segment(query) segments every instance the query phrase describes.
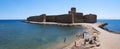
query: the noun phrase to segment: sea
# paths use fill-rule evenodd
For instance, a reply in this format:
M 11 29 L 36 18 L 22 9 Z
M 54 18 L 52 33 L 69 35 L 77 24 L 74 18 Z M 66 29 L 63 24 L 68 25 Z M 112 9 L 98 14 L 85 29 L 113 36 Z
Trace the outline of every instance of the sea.
M 68 26 L 52 25 L 47 25 L 35 24 L 25 23 L 24 20 L 0 20 L 0 49 L 58 49 L 62 48 L 67 45 L 68 45 L 76 39 L 76 35 L 79 34 L 84 33 L 82 32 L 86 29 L 84 27 L 80 26 Z M 109 24 L 106 26 L 104 26 L 110 30 L 117 32 L 120 32 L 120 20 L 99 20 L 97 21 L 107 23 Z
M 106 19 L 108 20 L 103 19 L 99 19 L 98 22 L 108 23 L 108 25 L 107 25 L 103 28 L 107 28 L 107 29 L 116 33 L 120 33 L 120 20 L 116 19 L 118 20 L 114 19 Z
M 0 49 L 58 49 L 62 48 L 67 45 L 74 41 L 76 37 L 76 33 L 77 34 L 83 33 L 84 29 L 83 27 L 79 26 L 68 26 L 52 25 L 45 25 L 35 24 L 25 23 L 24 20 L 0 20 Z

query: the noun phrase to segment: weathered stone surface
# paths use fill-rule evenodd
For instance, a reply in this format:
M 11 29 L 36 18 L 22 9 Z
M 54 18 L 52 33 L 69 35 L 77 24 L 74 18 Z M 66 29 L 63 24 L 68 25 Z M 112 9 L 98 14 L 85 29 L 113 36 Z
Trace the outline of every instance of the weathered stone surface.
M 83 20 L 87 23 L 93 23 L 97 22 L 97 16 L 94 14 L 90 14 L 88 15 L 84 15 L 84 19 L 86 20 Z

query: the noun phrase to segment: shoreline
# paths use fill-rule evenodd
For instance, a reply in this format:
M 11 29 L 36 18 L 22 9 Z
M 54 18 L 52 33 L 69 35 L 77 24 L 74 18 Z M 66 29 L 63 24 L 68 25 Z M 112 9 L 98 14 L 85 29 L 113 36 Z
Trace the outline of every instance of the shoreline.
M 54 25 L 67 26 L 83 26 L 78 24 L 80 23 L 74 23 L 76 24 L 72 23 L 67 23 L 69 24 L 65 23 L 61 23 L 51 22 L 38 22 L 30 21 L 26 21 L 24 22 L 35 24 L 41 24 L 50 25 Z M 112 33 L 119 34 L 120 34 L 120 32 L 116 32 L 108 29 L 109 28 L 103 28 L 109 24 L 107 23 L 103 23 L 99 26 L 100 28 Z M 101 23 L 101 22 L 100 21 L 100 23 Z
M 102 23 L 97 23 L 99 24 L 95 23 L 97 24 L 88 24 L 91 26 L 95 29 L 100 32 L 99 39 L 100 39 L 100 43 L 101 47 L 100 45 L 101 49 L 120 49 L 120 46 L 119 48 L 120 45 L 120 41 L 119 43 L 120 39 L 120 34 L 114 33 L 116 32 L 111 32 L 100 27 L 103 27 L 108 24 Z M 112 41 L 112 42 L 111 43 L 111 41 Z
M 120 41 L 119 43 L 120 39 L 120 34 L 118 34 L 114 32 L 114 33 L 109 31 L 105 29 L 102 28 L 106 25 L 108 24 L 98 22 L 96 23 L 79 23 L 67 24 L 61 23 L 57 23 L 51 22 L 53 23 L 49 22 L 31 22 L 33 21 L 29 22 L 29 23 L 42 24 L 48 24 L 57 25 L 61 25 L 65 26 L 63 25 L 72 26 L 78 26 L 89 27 L 93 28 L 92 31 L 96 31 L 95 30 L 99 32 L 100 34 L 98 36 L 100 41 L 100 45 L 99 49 L 120 49 L 120 46 L 119 48 L 120 45 Z M 70 49 L 74 46 L 74 42 L 69 45 L 63 48 L 64 49 Z M 90 29 L 90 31 L 91 31 L 91 30 Z M 112 41 L 112 42 L 111 43 L 111 41 Z
M 41 22 L 29 21 L 25 21 L 26 23 L 37 24 L 50 25 L 54 25 L 67 26 L 82 26 L 78 24 L 80 23 L 62 23 L 50 22 Z

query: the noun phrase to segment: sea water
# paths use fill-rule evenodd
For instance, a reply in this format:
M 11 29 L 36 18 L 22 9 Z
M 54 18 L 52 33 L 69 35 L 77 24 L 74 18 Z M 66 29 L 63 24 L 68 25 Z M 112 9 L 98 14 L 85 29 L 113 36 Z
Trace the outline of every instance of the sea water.
M 104 20 L 106 19 L 102 20 L 99 20 L 97 21 L 107 23 L 109 24 L 104 27 L 106 28 L 117 33 L 120 33 L 120 20 L 113 20 L 115 19 L 109 20 Z
M 45 25 L 35 24 L 25 23 L 24 20 L 0 20 L 0 49 L 54 49 L 63 45 L 64 45 L 64 40 L 66 37 L 66 41 L 70 43 L 71 40 L 71 43 L 74 39 L 76 34 L 82 33 L 84 29 L 83 27 L 79 26 L 67 26 L 51 25 Z

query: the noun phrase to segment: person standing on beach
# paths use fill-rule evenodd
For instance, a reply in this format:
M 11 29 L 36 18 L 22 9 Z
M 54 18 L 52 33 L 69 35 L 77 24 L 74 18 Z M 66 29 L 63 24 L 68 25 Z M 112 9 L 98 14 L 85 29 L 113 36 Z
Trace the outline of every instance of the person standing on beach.
M 84 43 L 85 45 L 87 41 L 88 43 L 90 36 L 88 32 L 84 32 Z
M 66 36 L 64 39 L 64 44 L 66 41 Z

